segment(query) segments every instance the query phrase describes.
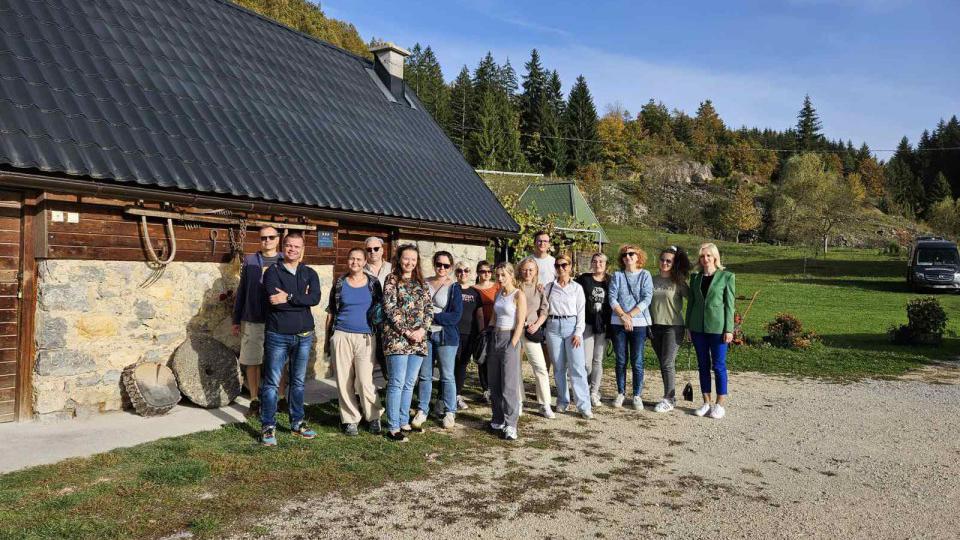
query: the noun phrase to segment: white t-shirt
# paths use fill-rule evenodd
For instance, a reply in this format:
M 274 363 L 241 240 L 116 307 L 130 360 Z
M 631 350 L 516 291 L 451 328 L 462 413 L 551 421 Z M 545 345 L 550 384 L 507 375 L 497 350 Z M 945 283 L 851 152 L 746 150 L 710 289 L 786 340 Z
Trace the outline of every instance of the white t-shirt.
M 549 254 L 542 258 L 539 258 L 535 256 L 530 256 L 534 260 L 538 267 L 538 282 L 541 286 L 556 280 L 556 271 L 554 267 L 555 262 L 555 258 Z

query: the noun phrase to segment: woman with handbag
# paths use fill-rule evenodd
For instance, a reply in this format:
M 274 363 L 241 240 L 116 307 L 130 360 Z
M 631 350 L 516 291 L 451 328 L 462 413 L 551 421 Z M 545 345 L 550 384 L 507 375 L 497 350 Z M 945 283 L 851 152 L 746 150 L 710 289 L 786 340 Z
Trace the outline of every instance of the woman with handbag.
M 550 419 L 555 418 L 551 405 L 550 385 L 546 362 L 542 345 L 545 340 L 545 325 L 548 315 L 548 309 L 547 302 L 543 287 L 539 285 L 538 276 L 538 266 L 535 260 L 529 257 L 524 259 L 519 265 L 520 281 L 519 288 L 525 297 L 527 309 L 523 335 L 521 339 L 522 349 L 533 371 L 535 380 L 536 396 L 543 416 Z M 521 407 L 523 388 L 521 380 Z
M 626 367 L 628 363 L 632 364 L 632 403 L 635 410 L 644 410 L 641 396 L 644 374 L 643 355 L 647 329 L 652 323 L 649 308 L 653 293 L 652 278 L 649 272 L 642 268 L 646 262 L 646 253 L 636 245 L 624 244 L 619 249 L 620 270 L 615 273 L 610 283 L 609 292 L 609 302 L 612 309 L 611 323 L 612 337 L 616 359 L 616 373 L 618 394 L 614 401 L 614 407 L 622 407 L 625 398 L 626 386 Z
M 584 291 L 586 303 L 585 314 L 584 346 L 586 370 L 590 389 L 590 398 L 593 407 L 601 406 L 600 388 L 602 381 L 603 362 L 606 351 L 607 338 L 606 331 L 611 315 L 611 307 L 607 300 L 610 277 L 607 271 L 607 257 L 603 253 L 597 252 L 591 256 L 591 272 L 581 274 L 577 279 Z
M 653 277 L 653 295 L 650 307 L 651 317 L 653 324 L 650 328 L 651 339 L 654 351 L 659 361 L 664 389 L 663 400 L 654 407 L 654 412 L 668 412 L 674 409 L 676 400 L 675 393 L 676 355 L 683 340 L 684 330 L 683 303 L 685 298 L 689 298 L 689 287 L 687 283 L 690 267 L 689 259 L 683 250 L 675 246 L 671 246 L 662 250 L 659 255 L 659 274 Z
M 383 295 L 379 281 L 364 272 L 365 254 L 363 248 L 354 248 L 349 251 L 347 260 L 348 272 L 336 280 L 328 304 L 327 330 L 328 342 L 327 350 L 332 352 L 339 402 L 339 410 L 344 433 L 349 436 L 358 436 L 358 425 L 361 419 L 367 420 L 370 433 L 377 434 L 381 432 L 380 418 L 383 411 L 376 393 L 373 377 L 375 347 L 374 332 L 382 320 L 381 304 Z
M 408 439 L 404 433 L 419 430 L 409 425 L 409 414 L 413 393 L 427 349 L 428 333 L 434 316 L 429 288 L 421 276 L 419 262 L 419 252 L 415 245 L 408 244 L 398 247 L 392 270 L 385 280 L 383 301 L 385 320 L 383 335 L 384 347 L 388 369 L 388 377 L 386 397 L 386 411 L 389 428 L 386 435 L 391 441 L 404 442 Z
M 686 323 L 697 356 L 700 385 L 704 404 L 694 412 L 698 417 L 708 415 L 716 420 L 725 416 L 724 404 L 728 393 L 726 361 L 727 346 L 733 341 L 735 296 L 735 276 L 722 265 L 717 247 L 712 243 L 706 243 L 700 246 L 697 269 L 690 278 L 690 294 L 686 314 Z M 711 368 L 716 378 L 716 403 L 711 404 Z
M 429 415 L 432 396 L 434 364 L 438 366 L 440 373 L 442 426 L 447 430 L 455 425 L 455 417 L 457 409 L 455 379 L 454 375 L 457 351 L 459 347 L 459 324 L 463 308 L 461 286 L 451 278 L 454 257 L 447 251 L 436 251 L 432 259 L 436 275 L 426 280 L 430 292 L 433 315 L 433 323 L 430 328 L 427 355 L 421 367 L 418 389 L 419 409 L 411 423 L 414 428 L 422 427 Z
M 491 395 L 492 417 L 490 428 L 507 440 L 516 440 L 518 436 L 517 426 L 521 404 L 518 388 L 521 380 L 520 345 L 526 318 L 526 298 L 515 285 L 514 267 L 509 263 L 504 262 L 497 265 L 496 270 L 500 290 L 496 296 L 492 321 L 493 333 L 492 346 L 489 351 L 487 361 Z
M 473 288 L 478 291 L 480 298 L 482 325 L 477 328 L 482 333 L 489 328 L 493 315 L 493 308 L 500 285 L 493 278 L 492 264 L 482 259 L 476 266 L 476 282 Z M 490 396 L 487 373 L 487 368 L 484 355 L 478 355 L 477 362 L 479 380 L 485 401 L 489 402 Z

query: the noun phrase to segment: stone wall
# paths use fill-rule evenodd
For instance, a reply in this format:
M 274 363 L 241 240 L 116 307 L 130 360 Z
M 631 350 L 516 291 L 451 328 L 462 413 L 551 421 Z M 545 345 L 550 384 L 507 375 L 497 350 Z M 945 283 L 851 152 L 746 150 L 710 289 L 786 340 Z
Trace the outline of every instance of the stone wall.
M 420 253 L 421 270 L 424 276 L 431 276 L 435 273 L 432 264 L 432 257 L 435 252 L 443 250 L 450 252 L 454 258 L 454 263 L 463 261 L 469 264 L 471 269 L 475 269 L 477 262 L 486 259 L 486 245 L 461 244 L 420 239 L 401 238 L 397 241 L 396 246 L 411 243 L 417 245 Z
M 140 361 L 167 362 L 174 351 L 188 336 L 196 333 L 209 334 L 235 350 L 239 348 L 239 340 L 231 335 L 231 317 L 234 291 L 238 281 L 238 264 L 174 262 L 168 265 L 159 279 L 147 288 L 138 287 L 153 274 L 143 262 L 46 260 L 38 262 L 38 303 L 36 326 L 37 354 L 34 367 L 33 398 L 34 411 L 39 419 L 69 417 L 119 409 L 123 404 L 119 382 L 122 368 Z M 311 375 L 327 376 L 328 366 L 323 350 L 325 311 L 333 270 L 332 266 L 314 266 L 320 277 L 323 289 L 321 304 L 313 309 L 318 332 Z

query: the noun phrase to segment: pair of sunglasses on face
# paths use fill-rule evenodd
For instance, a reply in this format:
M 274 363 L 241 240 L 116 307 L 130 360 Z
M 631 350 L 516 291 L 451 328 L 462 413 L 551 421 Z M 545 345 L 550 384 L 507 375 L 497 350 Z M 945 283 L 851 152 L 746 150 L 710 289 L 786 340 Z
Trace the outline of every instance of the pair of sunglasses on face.
M 471 270 L 467 269 L 459 269 L 455 271 L 456 275 L 462 275 L 469 274 Z
M 624 258 L 629 257 L 637 257 L 638 255 L 638 253 L 633 251 L 629 251 L 625 253 L 624 253 L 622 257 Z
M 278 235 L 263 235 L 265 236 L 260 236 L 260 240 L 261 242 L 270 241 L 274 240 L 278 238 Z
M 434 266 L 437 269 L 449 269 L 452 265 L 448 263 L 435 263 Z
M 553 266 L 557 269 L 564 269 L 570 266 L 570 264 L 568 263 L 557 263 Z
M 379 252 L 381 248 L 382 247 L 376 246 L 378 247 L 370 247 L 366 248 L 366 252 L 368 253 L 372 253 Z

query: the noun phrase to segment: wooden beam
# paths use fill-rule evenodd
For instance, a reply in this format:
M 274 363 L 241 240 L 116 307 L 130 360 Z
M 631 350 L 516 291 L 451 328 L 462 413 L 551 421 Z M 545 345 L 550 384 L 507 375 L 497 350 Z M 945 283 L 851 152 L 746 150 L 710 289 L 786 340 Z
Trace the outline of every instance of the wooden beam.
M 22 230 L 23 238 L 21 254 L 21 290 L 19 328 L 18 382 L 16 394 L 16 420 L 27 421 L 33 418 L 32 398 L 33 392 L 32 383 L 35 354 L 35 325 L 37 302 L 37 270 L 35 248 L 37 244 L 32 237 L 40 232 L 35 225 L 46 220 L 37 203 L 36 195 L 28 193 L 23 205 Z
M 311 225 L 254 220 L 242 220 L 238 218 L 230 217 L 179 212 L 173 212 L 153 210 L 138 208 L 126 208 L 125 213 L 130 215 L 191 221 L 220 224 L 233 225 L 239 225 L 244 222 L 247 226 L 256 226 L 258 227 L 269 226 L 279 229 L 303 230 L 312 231 L 317 229 L 317 225 Z

